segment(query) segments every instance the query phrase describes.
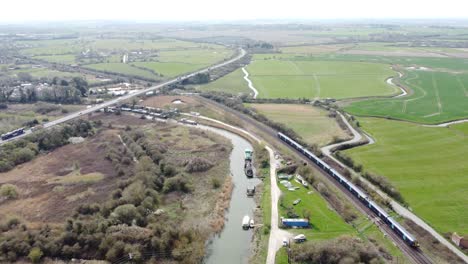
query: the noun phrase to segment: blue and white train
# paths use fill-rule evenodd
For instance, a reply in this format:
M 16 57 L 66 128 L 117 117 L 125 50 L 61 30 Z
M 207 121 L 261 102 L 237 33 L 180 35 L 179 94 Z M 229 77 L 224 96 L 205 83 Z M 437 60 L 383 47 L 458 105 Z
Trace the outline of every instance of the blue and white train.
M 375 213 L 378 216 L 400 237 L 404 240 L 403 241 L 413 247 L 419 247 L 418 241 L 404 228 L 395 220 L 387 214 L 387 212 L 370 199 L 367 194 L 342 175 L 335 170 L 322 160 L 305 148 L 284 134 L 278 131 L 278 137 L 283 141 L 297 150 L 322 169 L 342 185 L 362 203 Z
M 24 128 L 20 128 L 15 130 L 1 135 L 1 140 L 5 141 L 23 134 L 25 133 Z

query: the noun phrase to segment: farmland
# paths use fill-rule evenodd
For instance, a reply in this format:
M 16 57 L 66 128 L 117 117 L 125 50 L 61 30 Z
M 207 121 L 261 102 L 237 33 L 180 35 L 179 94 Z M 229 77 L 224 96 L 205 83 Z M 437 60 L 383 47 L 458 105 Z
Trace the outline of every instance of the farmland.
M 467 216 L 468 208 L 468 200 L 465 194 L 468 187 L 466 159 L 466 147 L 468 143 L 466 135 L 467 124 L 454 125 L 448 128 L 429 127 L 403 122 L 372 118 L 359 118 L 362 128 L 376 139 L 375 144 L 365 146 L 345 151 L 345 153 L 351 157 L 359 164 L 363 164 L 364 169 L 386 177 L 394 184 L 408 202 L 411 209 L 437 230 L 441 233 L 450 232 L 457 232 L 463 234 L 468 234 Z
M 198 86 L 197 89 L 204 91 L 211 91 L 224 92 L 234 94 L 248 94 L 252 92 L 248 87 L 247 82 L 243 79 L 244 75 L 241 69 L 239 69 L 222 77 L 214 81 L 204 85 Z
M 190 72 L 208 66 L 231 56 L 232 51 L 219 45 L 200 43 L 163 38 L 150 40 L 140 39 L 106 39 L 78 38 L 70 40 L 24 41 L 15 43 L 21 53 L 36 59 L 54 63 L 73 65 L 80 65 L 90 69 L 143 78 L 155 81 L 159 80 L 163 77 L 172 77 L 186 72 Z M 124 55 L 128 56 L 128 64 L 122 63 L 122 59 Z
M 348 136 L 338 125 L 334 118 L 328 117 L 328 112 L 319 108 L 308 105 L 270 104 L 250 104 L 247 106 L 255 108 L 259 113 L 263 114 L 268 118 L 273 121 L 281 123 L 292 129 L 308 143 L 322 146 L 330 143 L 335 140 L 348 138 Z
M 45 103 L 37 103 L 33 105 L 23 104 L 10 104 L 7 109 L 0 109 L 0 134 L 10 131 L 23 126 L 27 123 L 32 122 L 36 120 L 40 123 L 48 120 L 50 121 L 64 115 L 69 112 L 79 111 L 77 110 L 84 108 L 84 106 L 78 105 L 56 105 Z
M 251 75 L 251 79 L 259 93 L 259 98 L 337 98 L 335 99 L 358 97 L 390 95 L 396 93 L 396 89 L 385 83 L 386 78 L 396 74 L 387 65 L 370 63 L 354 62 L 314 61 L 286 60 L 276 60 L 255 60 L 246 68 Z
M 387 99 L 378 99 L 356 102 L 345 108 L 349 112 L 355 115 L 389 117 L 424 123 L 435 123 L 468 117 L 468 109 L 466 106 L 468 102 L 468 74 L 453 74 L 442 72 L 414 71 L 407 71 L 407 75 L 403 80 L 403 84 L 411 89 L 412 95 L 399 98 Z
M 134 76 L 141 77 L 153 80 L 158 80 L 159 78 L 160 77 L 153 72 L 149 70 L 140 69 L 132 66 L 132 65 L 120 63 L 100 63 L 98 64 L 94 64 L 86 65 L 86 67 L 95 70 L 106 72 L 116 73 L 118 74 Z

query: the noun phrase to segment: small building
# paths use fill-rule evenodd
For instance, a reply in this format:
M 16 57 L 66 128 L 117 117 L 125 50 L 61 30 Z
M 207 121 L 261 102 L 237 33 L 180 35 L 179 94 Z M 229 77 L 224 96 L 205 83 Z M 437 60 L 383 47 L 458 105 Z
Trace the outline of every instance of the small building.
M 310 224 L 308 219 L 292 218 L 281 218 L 281 222 L 284 227 L 289 228 L 308 228 Z

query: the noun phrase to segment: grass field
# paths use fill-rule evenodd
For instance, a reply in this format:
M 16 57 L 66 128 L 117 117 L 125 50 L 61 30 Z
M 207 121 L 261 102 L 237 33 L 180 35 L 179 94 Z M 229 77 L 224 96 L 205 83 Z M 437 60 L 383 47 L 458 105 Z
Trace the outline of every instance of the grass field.
M 191 72 L 204 67 L 206 65 L 196 64 L 183 63 L 161 62 L 136 62 L 131 64 L 145 68 L 149 69 L 159 74 L 162 74 L 164 78 L 165 77 L 173 77 L 182 74 L 182 73 Z
M 7 109 L 0 110 L 0 134 L 22 127 L 27 123 L 37 119 L 40 124 L 44 120 L 48 120 L 50 121 L 58 118 L 66 113 L 78 111 L 85 107 L 81 105 L 59 105 L 44 103 L 37 103 L 35 104 L 9 104 Z
M 32 58 L 36 59 L 43 60 L 54 63 L 69 64 L 71 64 L 75 63 L 75 59 L 76 59 L 75 55 L 71 55 L 67 54 L 68 55 L 57 55 L 39 56 L 35 56 Z
M 301 54 L 314 54 L 331 53 L 339 51 L 344 48 L 350 47 L 350 45 L 305 45 L 303 46 L 298 46 L 282 47 L 281 46 L 280 51 L 284 53 Z
M 294 207 L 294 211 L 301 217 L 302 217 L 304 210 L 309 210 L 311 214 L 310 220 L 311 228 L 309 229 L 289 229 L 288 231 L 294 234 L 305 234 L 308 240 L 320 240 L 333 238 L 345 234 L 355 234 L 356 232 L 349 224 L 345 223 L 343 219 L 333 210 L 329 206 L 327 202 L 317 193 L 315 189 L 307 189 L 293 180 L 289 181 L 295 186 L 299 186 L 299 189 L 292 192 L 287 190 L 282 184 L 278 184 L 282 193 L 280 204 L 278 206 L 280 216 L 286 217 L 286 207 Z M 293 202 L 297 199 L 301 199 L 301 202 L 295 206 L 293 206 Z
M 204 85 L 198 86 L 197 89 L 204 91 L 213 91 L 224 92 L 234 94 L 248 94 L 252 92 L 248 87 L 247 82 L 243 79 L 244 75 L 241 69 L 237 69 L 237 70 L 222 77 L 214 81 Z
M 259 98 L 335 98 L 339 99 L 344 98 L 388 95 L 396 93 L 396 89 L 385 83 L 385 79 L 395 74 L 388 65 L 381 64 L 354 62 L 320 61 L 276 60 L 256 60 L 249 65 L 247 69 L 251 75 L 251 79 L 259 93 Z
M 136 76 L 150 79 L 155 80 L 157 80 L 161 78 L 149 70 L 145 70 L 134 67 L 128 64 L 120 63 L 100 63 L 98 64 L 94 64 L 86 65 L 85 67 L 96 70 L 110 72 L 119 74 Z
M 153 70 L 157 73 L 168 77 L 172 77 L 180 74 L 197 70 L 208 66 L 231 56 L 233 51 L 223 46 L 212 44 L 184 41 L 172 39 L 156 39 L 152 40 L 144 39 L 124 39 L 116 38 L 104 39 L 82 38 L 80 39 L 53 41 L 19 41 L 15 43 L 22 54 L 29 56 L 35 59 L 44 60 L 48 62 L 64 64 L 79 64 L 91 69 L 106 71 L 120 74 L 136 76 L 144 78 L 156 80 L 160 79 L 157 75 L 151 72 Z M 122 55 L 127 53 L 131 56 L 133 61 L 128 64 L 134 64 L 139 67 L 148 68 L 148 71 L 120 63 Z M 128 52 L 137 51 L 132 54 Z M 86 53 L 92 55 L 82 55 Z
M 296 61 L 337 61 L 360 62 L 378 63 L 387 64 L 395 64 L 405 66 L 421 66 L 433 69 L 444 69 L 460 71 L 468 71 L 468 59 L 458 58 L 447 58 L 449 57 L 441 58 L 425 57 L 403 56 L 393 56 L 371 55 L 343 54 L 332 53 L 311 55 L 305 53 L 301 54 L 289 53 L 284 53 L 282 54 L 255 54 L 253 58 L 255 60 L 269 60 L 273 59 L 289 61 L 289 60 Z
M 156 80 L 161 78 L 156 74 L 162 74 L 162 77 L 173 77 L 181 74 L 198 70 L 216 63 L 230 56 L 233 53 L 227 49 L 220 49 L 209 48 L 205 49 L 191 49 L 163 51 L 160 52 L 157 58 L 158 61 L 146 62 L 132 62 L 128 64 L 118 63 L 104 63 L 85 65 L 85 67 L 97 70 L 103 70 L 105 71 L 137 76 Z M 140 67 L 148 69 L 148 71 L 137 68 Z
M 409 96 L 390 99 L 373 99 L 354 103 L 344 109 L 354 115 L 390 117 L 424 123 L 435 123 L 468 117 L 468 78 L 468 74 L 453 74 L 442 72 L 412 71 L 407 71 L 407 76 L 403 80 L 403 84 L 409 87 L 414 92 Z
M 468 197 L 466 193 L 468 189 L 468 168 L 466 159 L 468 142 L 468 124 L 453 125 L 449 128 L 426 127 L 409 123 L 372 118 L 359 118 L 362 128 L 376 139 L 376 144 L 355 148 L 344 152 L 357 162 L 364 165 L 364 169 L 385 176 L 394 184 L 408 202 L 412 210 L 440 232 L 457 232 L 461 234 L 468 234 Z
M 340 128 L 334 118 L 330 118 L 327 111 L 308 105 L 278 104 L 248 104 L 273 121 L 284 124 L 295 131 L 297 133 L 307 142 L 312 144 L 325 145 L 331 142 L 336 138 L 344 139 L 348 138 L 347 134 Z

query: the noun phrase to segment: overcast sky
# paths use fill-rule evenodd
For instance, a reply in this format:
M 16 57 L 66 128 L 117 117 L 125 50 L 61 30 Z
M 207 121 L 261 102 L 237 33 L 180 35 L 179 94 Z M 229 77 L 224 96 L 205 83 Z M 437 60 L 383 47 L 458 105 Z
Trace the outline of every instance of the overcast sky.
M 329 0 L 199 0 L 2 0 L 0 7 L 0 22 L 48 21 L 67 20 L 152 20 L 156 21 L 219 20 L 283 19 L 320 19 L 379 18 L 468 18 L 468 0 Z

